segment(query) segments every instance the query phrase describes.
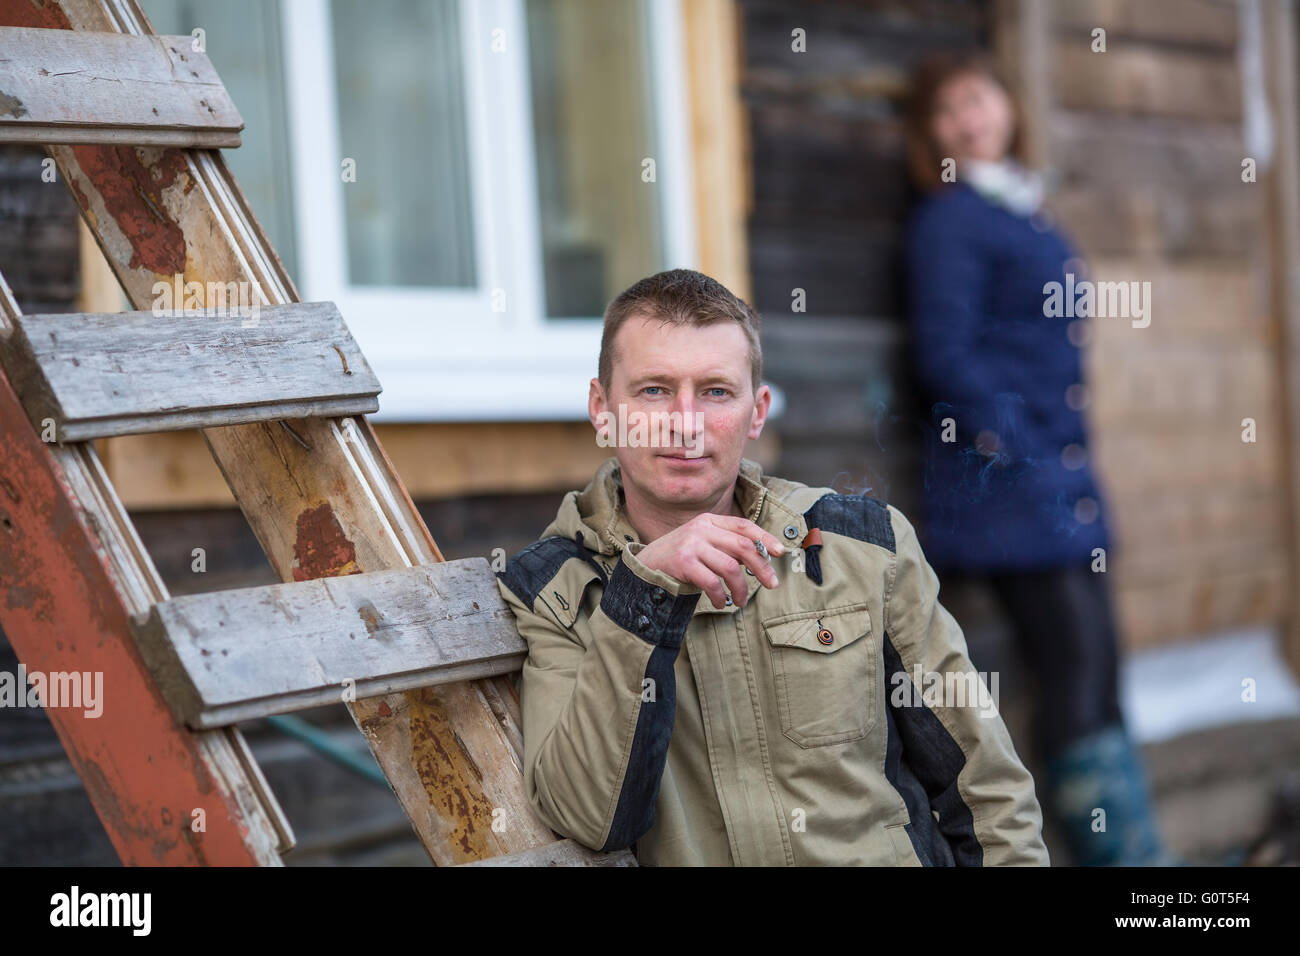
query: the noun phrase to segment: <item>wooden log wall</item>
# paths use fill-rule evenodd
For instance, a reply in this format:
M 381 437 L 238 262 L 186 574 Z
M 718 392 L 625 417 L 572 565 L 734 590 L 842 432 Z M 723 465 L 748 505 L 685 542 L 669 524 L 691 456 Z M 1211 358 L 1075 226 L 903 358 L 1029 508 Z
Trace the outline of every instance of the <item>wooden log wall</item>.
M 1289 443 L 1283 411 L 1283 380 L 1275 358 L 1280 322 L 1271 296 L 1268 192 L 1262 167 L 1255 182 L 1243 182 L 1243 162 L 1253 152 L 1243 133 L 1243 56 L 1240 41 L 1237 4 L 1204 0 L 1151 0 L 1138 4 L 1070 0 L 1047 5 L 1051 100 L 1045 123 L 1045 154 L 1061 180 L 1056 209 L 1083 249 L 1095 279 L 1151 282 L 1150 325 L 1138 328 L 1125 319 L 1096 319 L 1089 355 L 1095 459 L 1109 494 L 1118 543 L 1111 567 L 1124 632 L 1131 648 L 1246 625 L 1278 623 L 1286 616 L 1295 577 L 1288 542 L 1290 517 L 1286 472 Z M 1106 51 L 1093 52 L 1094 29 L 1105 30 Z M 1255 442 L 1242 441 L 1245 418 L 1255 421 Z

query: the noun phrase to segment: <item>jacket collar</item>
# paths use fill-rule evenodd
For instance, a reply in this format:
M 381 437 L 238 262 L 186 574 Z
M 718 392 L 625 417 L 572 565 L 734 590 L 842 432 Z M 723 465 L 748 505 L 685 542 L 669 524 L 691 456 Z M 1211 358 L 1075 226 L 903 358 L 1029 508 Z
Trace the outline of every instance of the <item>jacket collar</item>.
M 626 517 L 621 473 L 617 457 L 611 456 L 600 465 L 590 483 L 581 491 L 572 491 L 567 494 L 555 519 L 542 536 L 560 535 L 577 540 L 580 533 L 584 544 L 601 554 L 611 556 L 619 554 L 629 541 L 641 540 Z M 784 504 L 778 491 L 794 488 L 792 484 L 764 475 L 758 462 L 742 458 L 739 468 L 735 491 L 736 499 L 744 515 L 790 546 L 798 545 L 808 530 L 802 514 Z M 785 532 L 790 525 L 796 529 L 793 537 Z

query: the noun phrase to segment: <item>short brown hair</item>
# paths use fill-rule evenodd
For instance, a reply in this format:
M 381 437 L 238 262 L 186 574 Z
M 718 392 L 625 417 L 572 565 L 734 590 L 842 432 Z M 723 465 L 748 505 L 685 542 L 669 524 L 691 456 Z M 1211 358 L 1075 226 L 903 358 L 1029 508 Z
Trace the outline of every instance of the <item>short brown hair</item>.
M 682 325 L 701 326 L 734 321 L 740 325 L 748 340 L 753 389 L 756 394 L 762 378 L 762 355 L 760 337 L 760 318 L 755 310 L 717 281 L 699 272 L 687 269 L 676 269 L 658 273 L 637 282 L 613 299 L 606 308 L 598 366 L 598 380 L 607 394 L 611 385 L 613 362 L 613 345 L 617 332 L 628 319 L 638 316 Z
M 999 85 L 1011 101 L 1015 126 L 1009 152 L 1020 161 L 1025 163 L 1025 140 L 1022 127 L 1023 113 L 1013 93 L 988 55 L 978 50 L 933 52 L 919 62 L 913 73 L 906 111 L 905 130 L 908 171 L 915 185 L 924 192 L 932 192 L 942 187 L 940 159 L 930 131 L 930 124 L 938 94 L 947 83 L 958 76 L 973 74 L 984 76 Z

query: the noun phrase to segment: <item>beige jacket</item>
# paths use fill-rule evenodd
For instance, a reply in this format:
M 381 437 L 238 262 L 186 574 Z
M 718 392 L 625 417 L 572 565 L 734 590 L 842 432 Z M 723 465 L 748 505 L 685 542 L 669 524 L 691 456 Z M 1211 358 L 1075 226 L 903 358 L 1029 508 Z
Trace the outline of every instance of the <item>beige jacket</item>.
M 995 708 L 976 694 L 989 683 L 975 675 L 959 625 L 937 600 L 939 585 L 904 514 L 871 497 L 841 495 L 763 474 L 757 462 L 743 460 L 735 494 L 745 516 L 788 543 L 787 554 L 773 560 L 781 583 L 769 590 L 748 573 L 749 603 L 718 608 L 696 588 L 642 564 L 635 555 L 644 547 L 625 518 L 617 459 L 610 457 L 583 491 L 569 492 L 541 539 L 510 559 L 498 582 L 530 648 L 521 679 L 526 790 L 535 809 L 554 830 L 596 850 L 633 846 L 641 865 L 1047 865 L 1035 788 Z

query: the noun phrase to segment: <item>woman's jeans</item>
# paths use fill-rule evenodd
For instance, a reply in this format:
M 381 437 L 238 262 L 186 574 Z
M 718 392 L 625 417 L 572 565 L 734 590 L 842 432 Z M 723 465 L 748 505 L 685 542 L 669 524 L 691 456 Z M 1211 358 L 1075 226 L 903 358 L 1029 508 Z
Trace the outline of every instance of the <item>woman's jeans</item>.
M 1044 808 L 1060 822 L 1075 865 L 1150 865 L 1170 862 L 1161 849 L 1138 749 L 1126 732 L 1118 699 L 1118 640 L 1106 572 L 1093 572 L 1087 562 L 1076 566 L 991 574 L 989 580 L 1012 624 L 1018 645 L 1037 680 L 1037 694 L 1033 705 L 1035 745 L 1045 764 Z

